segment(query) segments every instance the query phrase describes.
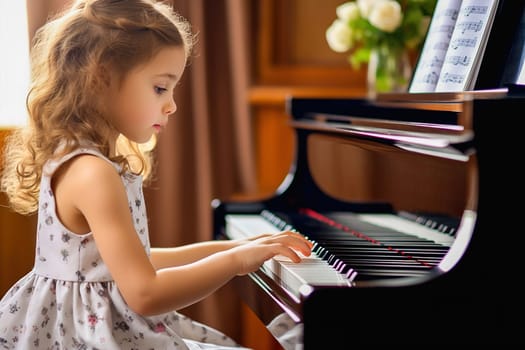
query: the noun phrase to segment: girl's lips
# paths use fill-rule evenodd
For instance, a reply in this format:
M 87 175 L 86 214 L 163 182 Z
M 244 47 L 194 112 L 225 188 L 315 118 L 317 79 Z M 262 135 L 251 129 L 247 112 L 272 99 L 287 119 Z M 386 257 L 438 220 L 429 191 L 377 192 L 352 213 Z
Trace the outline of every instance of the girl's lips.
M 161 132 L 162 130 L 166 128 L 167 125 L 167 121 L 162 121 L 162 122 L 154 124 L 153 123 L 153 127 L 157 133 Z

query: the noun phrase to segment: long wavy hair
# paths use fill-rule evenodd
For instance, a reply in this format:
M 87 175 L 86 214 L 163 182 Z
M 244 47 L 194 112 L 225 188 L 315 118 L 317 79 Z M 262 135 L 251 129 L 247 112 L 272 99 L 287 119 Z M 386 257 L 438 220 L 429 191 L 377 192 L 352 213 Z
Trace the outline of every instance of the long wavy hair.
M 36 32 L 31 51 L 31 83 L 26 103 L 29 117 L 27 126 L 15 130 L 6 140 L 1 186 L 1 190 L 7 194 L 11 208 L 22 214 L 31 214 L 37 210 L 40 185 L 44 164 L 51 159 L 57 159 L 86 143 L 120 165 L 123 170 L 142 175 L 145 181 L 151 176 L 153 161 L 152 151 L 155 143 L 154 138 L 146 144 L 137 144 L 120 134 L 116 147 L 117 155 L 110 158 L 110 135 L 115 132 L 109 118 L 103 115 L 99 101 L 105 85 L 102 81 L 100 71 L 101 67 L 110 70 L 113 76 L 122 81 L 128 72 L 138 65 L 148 62 L 163 48 L 176 46 L 184 49 L 188 61 L 193 41 L 189 23 L 167 4 L 153 0 L 77 0 L 64 12 L 48 22 Z

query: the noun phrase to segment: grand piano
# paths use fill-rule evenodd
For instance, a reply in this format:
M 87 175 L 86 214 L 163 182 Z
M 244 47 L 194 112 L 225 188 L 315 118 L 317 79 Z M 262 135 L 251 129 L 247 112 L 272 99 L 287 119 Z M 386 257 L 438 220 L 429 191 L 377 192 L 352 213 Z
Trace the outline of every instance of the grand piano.
M 258 271 L 232 280 L 241 298 L 267 326 L 284 317 L 301 329 L 303 349 L 342 349 L 375 345 L 502 344 L 525 344 L 525 291 L 520 280 L 524 266 L 525 231 L 521 228 L 523 177 L 519 169 L 524 133 L 518 125 L 525 112 L 525 93 L 521 86 L 501 86 L 501 73 L 495 85 L 492 72 L 479 75 L 477 90 L 454 93 L 388 94 L 374 98 L 310 98 L 290 97 L 286 107 L 296 139 L 295 158 L 285 179 L 272 196 L 254 201 L 213 201 L 214 228 L 217 239 L 232 239 L 275 230 L 294 229 L 308 237 L 314 244 L 313 254 L 297 265 L 280 258 L 269 259 Z M 498 56 L 486 56 L 485 65 Z
M 254 202 L 215 202 L 215 228 L 217 236 L 236 238 L 240 235 L 293 227 L 316 243 L 313 257 L 297 265 L 273 259 L 256 272 L 233 281 L 243 299 L 266 324 L 284 312 L 304 328 L 304 349 L 332 349 L 347 343 L 348 347 L 358 344 L 484 344 L 525 343 L 521 330 L 525 323 L 525 294 L 520 280 L 525 237 L 520 225 L 523 178 L 518 169 L 523 132 L 515 125 L 525 109 L 525 98 L 502 91 L 482 95 L 461 94 L 447 102 L 382 103 L 378 101 L 346 99 L 290 99 L 289 106 L 297 139 L 296 159 L 286 179 L 273 197 Z M 332 195 L 320 188 L 316 179 L 327 174 L 312 174 L 309 162 L 309 145 L 337 143 L 357 155 L 365 152 L 371 184 L 369 190 L 379 192 L 373 202 L 338 199 L 338 189 L 331 189 Z M 363 171 L 352 168 L 351 160 L 342 156 L 344 164 L 337 161 L 331 166 L 349 170 L 331 175 L 346 178 L 350 182 Z M 389 173 L 389 163 L 411 164 L 397 174 Z M 401 208 L 386 200 L 401 195 Z M 440 186 L 434 191 L 425 188 L 425 181 Z M 403 199 L 404 192 L 417 200 Z M 326 160 L 327 154 L 320 154 L 317 160 Z

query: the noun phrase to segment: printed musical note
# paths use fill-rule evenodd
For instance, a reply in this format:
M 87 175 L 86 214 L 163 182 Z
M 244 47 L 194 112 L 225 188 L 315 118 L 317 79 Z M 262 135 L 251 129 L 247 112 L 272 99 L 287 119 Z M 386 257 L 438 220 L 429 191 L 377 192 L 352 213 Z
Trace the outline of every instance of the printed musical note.
M 457 49 L 461 47 L 473 47 L 475 46 L 477 41 L 476 38 L 458 38 L 458 39 L 451 41 L 453 42 L 449 45 L 454 49 Z
M 436 56 L 435 56 L 430 60 L 429 65 L 429 67 L 436 67 L 441 68 L 441 65 L 442 67 L 444 61 L 443 58 Z
M 463 7 L 462 11 L 464 14 L 467 17 L 473 14 L 481 15 L 485 15 L 487 13 L 488 7 L 486 6 L 466 6 L 464 7 Z
M 441 76 L 440 81 L 447 83 L 461 84 L 462 83 L 464 79 L 464 75 L 450 73 L 446 73 Z
M 421 81 L 426 84 L 436 84 L 438 80 L 438 74 L 435 72 L 433 71 L 425 75 Z
M 449 63 L 455 65 L 462 65 L 466 66 L 470 62 L 470 58 L 468 56 L 464 55 L 458 55 L 454 56 L 451 56 L 447 58 L 447 63 Z
M 447 17 L 448 17 L 452 20 L 455 21 L 457 20 L 458 12 L 459 14 L 458 8 L 452 7 L 454 8 L 448 8 L 443 11 L 440 15 Z
M 481 21 L 477 21 L 479 22 L 466 22 L 458 23 L 456 27 L 462 29 L 462 32 L 463 34 L 468 31 L 477 32 L 479 32 L 481 29 L 483 25 L 483 22 Z

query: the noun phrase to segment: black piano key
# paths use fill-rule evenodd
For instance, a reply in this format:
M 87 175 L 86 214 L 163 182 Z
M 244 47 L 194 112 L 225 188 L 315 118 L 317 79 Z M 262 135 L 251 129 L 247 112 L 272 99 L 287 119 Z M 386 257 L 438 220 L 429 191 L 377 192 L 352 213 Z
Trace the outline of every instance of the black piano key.
M 431 228 L 434 228 L 439 231 L 452 236 L 455 235 L 460 223 L 460 219 L 451 217 L 446 215 L 441 215 L 429 213 L 413 213 L 402 211 L 398 213 L 400 216 Z
M 353 215 L 328 215 L 333 219 L 345 225 L 345 230 L 334 227 L 306 215 L 297 212 L 283 213 L 276 213 L 266 212 L 265 217 L 278 227 L 297 230 L 309 238 L 314 244 L 312 250 L 317 256 L 326 261 L 337 271 L 349 275 L 355 273 L 361 279 L 370 277 L 383 278 L 410 276 L 426 273 L 440 262 L 449 248 L 433 241 L 387 228 L 364 222 Z

